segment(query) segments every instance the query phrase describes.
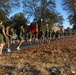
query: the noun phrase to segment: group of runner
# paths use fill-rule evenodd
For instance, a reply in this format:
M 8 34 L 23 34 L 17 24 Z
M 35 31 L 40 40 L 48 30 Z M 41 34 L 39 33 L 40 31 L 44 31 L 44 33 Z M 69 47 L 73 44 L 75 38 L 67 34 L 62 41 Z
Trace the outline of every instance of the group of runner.
M 15 33 L 14 28 L 10 28 L 10 26 L 9 25 L 5 26 L 1 23 L 3 23 L 0 19 L 0 54 L 2 54 L 2 51 L 5 44 L 7 47 L 7 52 L 11 52 L 10 45 L 11 45 L 13 36 L 17 35 Z M 18 28 L 19 32 L 18 30 L 18 35 L 17 36 L 19 40 L 19 44 L 18 45 L 17 50 L 20 50 L 20 45 L 22 44 L 23 40 L 23 36 L 24 30 L 23 25 L 19 25 L 21 26 Z
M 44 29 L 40 28 L 39 30 L 38 28 L 38 33 L 36 34 L 32 34 L 30 31 L 26 33 L 26 37 L 27 43 L 37 42 L 41 43 L 42 42 L 49 42 L 53 39 L 58 39 L 62 37 L 64 35 L 62 31 L 61 33 L 59 30 L 55 32 L 54 30 L 47 28 Z
M 28 29 L 26 33 L 23 25 L 19 25 L 21 26 L 19 27 L 15 30 L 14 28 L 10 28 L 10 26 L 8 25 L 5 26 L 3 25 L 1 19 L 0 21 L 0 54 L 2 54 L 2 51 L 5 44 L 7 47 L 7 52 L 11 52 L 10 46 L 13 41 L 13 39 L 16 39 L 14 41 L 20 41 L 18 43 L 17 50 L 20 50 L 20 47 L 23 42 L 30 43 L 32 44 L 34 42 L 40 42 L 38 43 L 49 41 L 52 39 L 60 39 L 58 38 L 62 36 L 61 35 L 59 31 L 55 32 L 53 31 L 55 30 L 47 29 L 47 27 L 44 31 L 44 29 L 40 29 L 39 28 L 38 33 L 34 34 L 29 30 Z

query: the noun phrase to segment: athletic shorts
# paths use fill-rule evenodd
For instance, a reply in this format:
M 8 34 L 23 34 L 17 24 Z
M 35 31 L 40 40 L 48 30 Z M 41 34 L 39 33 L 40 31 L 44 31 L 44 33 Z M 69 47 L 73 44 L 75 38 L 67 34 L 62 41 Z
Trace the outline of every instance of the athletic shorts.
M 4 43 L 3 35 L 1 33 L 0 36 L 0 44 Z
M 24 39 L 22 35 L 21 37 L 19 34 L 18 38 L 19 40 L 23 40 Z
M 7 45 L 9 42 L 9 37 L 7 36 L 8 37 L 4 37 L 4 40 Z

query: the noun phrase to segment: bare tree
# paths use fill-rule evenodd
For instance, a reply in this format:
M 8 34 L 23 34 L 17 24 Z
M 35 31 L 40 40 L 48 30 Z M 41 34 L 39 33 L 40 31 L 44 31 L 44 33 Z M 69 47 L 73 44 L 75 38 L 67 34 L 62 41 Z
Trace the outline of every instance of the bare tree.
M 48 11 L 50 11 L 50 12 L 53 11 L 54 8 L 55 7 L 55 3 L 54 0 L 23 0 L 23 10 L 25 14 L 28 14 L 29 16 L 32 16 L 34 19 L 37 19 L 37 18 L 43 18 L 44 15 L 46 15 L 44 14 L 46 11 L 48 12 Z M 49 10 L 47 11 L 47 10 Z
M 73 25 L 73 27 L 76 27 L 76 17 L 74 4 L 76 1 L 74 0 L 62 0 L 62 5 L 64 10 L 68 12 L 68 18 L 71 25 Z
M 6 15 L 8 15 L 12 12 L 11 11 L 15 9 L 15 8 L 20 6 L 20 0 L 0 0 L 0 10 L 4 11 Z

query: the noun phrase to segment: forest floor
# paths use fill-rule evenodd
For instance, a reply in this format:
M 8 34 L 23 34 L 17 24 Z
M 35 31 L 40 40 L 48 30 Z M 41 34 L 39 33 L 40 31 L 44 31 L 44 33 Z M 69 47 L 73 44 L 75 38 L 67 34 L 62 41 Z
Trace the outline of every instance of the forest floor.
M 17 50 L 10 53 L 5 53 L 7 54 L 0 55 L 0 75 L 61 75 L 59 74 L 66 75 L 76 75 L 76 37 L 74 36 L 75 37 L 70 37 L 59 40 L 49 42 L 49 43 L 37 45 L 35 46 L 31 46 L 28 48 L 21 50 L 17 51 Z

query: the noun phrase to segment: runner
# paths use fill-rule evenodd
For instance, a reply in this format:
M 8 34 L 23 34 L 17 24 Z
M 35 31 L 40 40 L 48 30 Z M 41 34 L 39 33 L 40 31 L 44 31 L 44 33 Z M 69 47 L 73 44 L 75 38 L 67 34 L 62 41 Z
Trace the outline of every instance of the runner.
M 22 24 L 19 29 L 17 31 L 17 35 L 19 40 L 19 44 L 18 45 L 17 50 L 20 50 L 20 47 L 24 40 L 24 32 L 25 32 Z
M 14 43 L 16 38 L 18 37 L 16 36 L 14 28 L 12 28 L 14 27 L 10 28 L 10 33 L 9 31 L 10 37 L 10 43 Z
M 38 32 L 38 37 L 39 43 L 45 42 L 44 41 L 44 33 L 43 29 L 40 29 L 39 34 Z
M 0 19 L 0 54 L 2 54 L 2 50 L 5 43 L 4 42 L 3 36 L 7 37 L 5 33 L 5 27 L 2 25 L 2 21 Z
M 48 34 L 49 40 L 48 38 L 49 42 L 51 41 L 51 37 L 52 31 L 51 29 L 48 30 Z
M 45 41 L 48 42 L 48 29 L 45 29 Z
M 10 46 L 11 42 L 11 34 L 10 36 L 9 31 L 10 27 L 8 26 L 6 26 L 5 32 L 7 37 L 5 37 L 5 43 L 7 46 L 7 52 L 11 52 Z
M 51 34 L 52 40 L 55 39 L 55 31 L 53 30 Z
M 32 42 L 32 35 L 33 35 L 29 30 L 28 35 L 28 43 L 32 44 L 33 40 Z

